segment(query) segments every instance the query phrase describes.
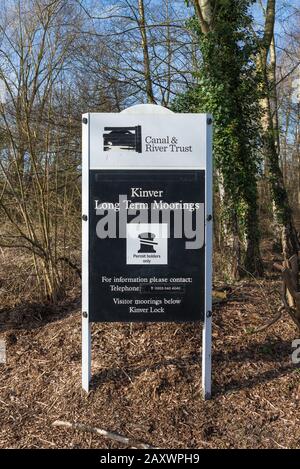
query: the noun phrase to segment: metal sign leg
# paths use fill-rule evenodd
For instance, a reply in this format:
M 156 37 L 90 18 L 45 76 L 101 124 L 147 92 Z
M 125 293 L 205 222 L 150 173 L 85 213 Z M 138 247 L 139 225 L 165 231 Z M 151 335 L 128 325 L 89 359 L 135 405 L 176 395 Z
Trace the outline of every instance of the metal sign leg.
M 205 226 L 206 247 L 205 256 L 205 314 L 202 333 L 202 386 L 203 398 L 206 400 L 211 398 L 211 367 L 212 337 L 212 239 L 213 235 L 212 228 L 212 174 L 212 121 L 211 116 L 207 116 L 206 136 L 207 142 L 206 151 L 207 149 L 206 158 L 206 211 L 205 215 L 206 219 Z
M 89 390 L 89 385 L 91 377 L 91 326 L 88 317 L 82 317 L 82 387 L 88 394 Z
M 206 401 L 211 398 L 211 350 L 212 346 L 211 341 L 212 326 L 212 322 L 211 313 L 208 314 L 205 319 L 203 324 L 202 335 L 202 389 L 203 397 Z

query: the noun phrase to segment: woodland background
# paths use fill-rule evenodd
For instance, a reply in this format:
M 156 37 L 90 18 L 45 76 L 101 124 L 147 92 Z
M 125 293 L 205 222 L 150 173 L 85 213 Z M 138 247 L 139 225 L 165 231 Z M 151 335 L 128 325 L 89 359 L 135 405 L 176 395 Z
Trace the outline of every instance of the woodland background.
M 0 174 L 1 248 L 17 248 L 28 254 L 26 286 L 34 296 L 54 301 L 64 293 L 73 266 L 79 266 L 80 218 L 81 112 L 117 112 L 133 104 L 147 102 L 166 106 L 178 112 L 211 112 L 214 116 L 214 136 L 215 200 L 214 223 L 215 252 L 220 254 L 215 265 L 228 280 L 249 274 L 264 275 L 260 243 L 263 237 L 269 237 L 288 259 L 300 248 L 295 232 L 299 212 L 300 194 L 299 127 L 300 97 L 299 52 L 299 6 L 297 1 L 258 2 L 245 0 L 177 1 L 88 1 L 6 0 L 1 3 L 0 48 L 0 72 L 1 94 L 0 112 L 1 152 Z
M 290 363 L 291 341 L 300 333 L 299 263 L 300 191 L 300 2 L 294 0 L 1 0 L 0 12 L 0 326 L 8 344 L 14 365 L 2 370 L 3 431 L 0 435 L 0 445 L 24 447 L 55 446 L 88 447 L 100 445 L 95 439 L 64 438 L 62 433 L 54 438 L 48 423 L 61 416 L 74 420 L 80 415 L 88 424 L 88 417 L 103 415 L 108 427 L 136 435 L 154 444 L 179 447 L 241 446 L 280 447 L 300 445 L 298 405 L 300 397 L 299 382 Z M 159 104 L 178 112 L 211 112 L 214 119 L 214 282 L 218 304 L 214 323 L 216 354 L 215 402 L 209 407 L 201 407 L 193 388 L 198 370 L 196 329 L 191 325 L 171 326 L 167 333 L 158 325 L 97 326 L 94 335 L 96 349 L 102 351 L 95 363 L 98 372 L 95 389 L 90 406 L 78 398 L 80 367 L 80 286 L 81 212 L 81 114 L 87 112 L 117 112 L 139 102 Z M 120 385 L 127 389 L 127 408 L 112 398 L 111 391 L 118 392 Z M 151 391 L 147 398 L 151 405 L 145 410 L 139 394 L 146 384 Z M 165 351 L 168 346 L 179 356 L 166 362 Z M 130 427 L 131 415 L 144 421 L 141 427 Z M 192 414 L 180 398 L 198 404 Z M 256 328 L 263 331 L 259 336 L 248 336 Z M 44 394 L 45 388 L 52 394 L 49 403 Z M 135 355 L 129 344 L 140 350 L 141 355 Z M 152 341 L 157 347 L 149 356 Z M 61 363 L 69 369 L 59 372 Z M 181 433 L 171 429 L 182 425 Z M 234 420 L 236 429 L 227 429 Z M 66 355 L 59 356 L 63 344 Z

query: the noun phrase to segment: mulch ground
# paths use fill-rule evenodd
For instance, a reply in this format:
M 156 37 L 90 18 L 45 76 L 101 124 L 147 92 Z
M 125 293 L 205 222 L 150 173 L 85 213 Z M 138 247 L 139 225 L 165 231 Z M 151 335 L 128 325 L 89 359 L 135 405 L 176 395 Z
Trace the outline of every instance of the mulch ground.
M 286 316 L 263 333 L 253 334 L 253 330 L 269 320 L 277 312 L 279 281 L 270 279 L 260 282 L 247 280 L 236 285 L 227 302 L 216 307 L 213 316 L 213 395 L 211 401 L 203 402 L 201 395 L 201 324 L 95 324 L 92 329 L 93 351 L 93 379 L 90 394 L 86 395 L 81 389 L 81 323 L 78 288 L 71 292 L 69 300 L 54 310 L 26 303 L 0 311 L 0 338 L 6 338 L 7 363 L 0 366 L 0 448 L 125 448 L 123 444 L 89 433 L 72 429 L 52 427 L 56 419 L 82 423 L 115 432 L 158 448 L 300 448 L 300 368 L 291 362 L 292 342 L 298 334 L 291 320 Z

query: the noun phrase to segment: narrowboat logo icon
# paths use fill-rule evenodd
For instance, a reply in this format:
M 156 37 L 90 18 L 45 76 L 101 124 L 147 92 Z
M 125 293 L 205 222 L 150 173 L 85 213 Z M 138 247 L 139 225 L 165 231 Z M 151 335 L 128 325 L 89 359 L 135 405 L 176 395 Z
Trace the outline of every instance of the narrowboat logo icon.
M 164 265 L 168 263 L 168 223 L 154 223 L 150 224 L 144 223 L 131 223 L 127 224 L 126 241 L 126 264 L 142 264 L 146 265 L 157 264 Z
M 130 127 L 104 127 L 103 140 L 103 145 L 104 151 L 134 151 L 138 153 L 142 153 L 142 136 L 141 125 Z
M 158 243 L 154 241 L 154 240 L 156 236 L 154 233 L 145 232 L 147 233 L 142 233 L 138 235 L 138 237 L 140 240 L 140 248 L 138 252 L 141 253 L 149 252 L 151 253 L 155 253 L 154 245 L 157 245 Z

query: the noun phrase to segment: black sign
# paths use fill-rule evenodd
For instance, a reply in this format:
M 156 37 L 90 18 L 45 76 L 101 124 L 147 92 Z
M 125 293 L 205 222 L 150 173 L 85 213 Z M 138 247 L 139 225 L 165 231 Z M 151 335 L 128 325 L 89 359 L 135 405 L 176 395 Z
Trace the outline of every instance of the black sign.
M 178 321 L 204 320 L 204 296 L 205 262 L 204 233 L 205 170 L 89 170 L 89 318 L 90 322 Z M 126 136 L 124 144 L 131 144 Z

